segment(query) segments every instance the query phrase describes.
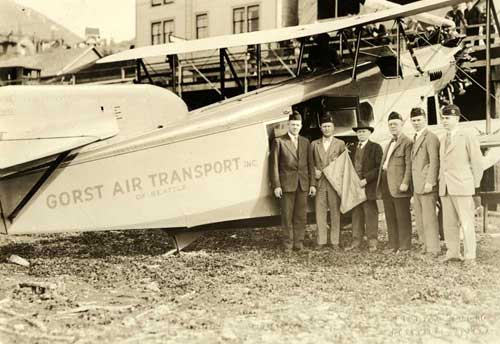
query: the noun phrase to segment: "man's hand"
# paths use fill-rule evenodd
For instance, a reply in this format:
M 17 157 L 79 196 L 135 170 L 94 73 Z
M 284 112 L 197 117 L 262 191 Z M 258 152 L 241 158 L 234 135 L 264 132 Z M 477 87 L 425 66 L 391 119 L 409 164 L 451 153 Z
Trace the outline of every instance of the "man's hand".
M 398 189 L 402 192 L 404 192 L 408 191 L 408 185 L 403 183 L 399 186 L 401 187 Z
M 315 168 L 315 177 L 316 179 L 320 179 L 322 175 L 322 171 L 318 169 Z
M 274 194 L 276 198 L 280 198 L 281 199 L 283 192 L 281 187 L 278 187 L 274 189 Z
M 316 194 L 316 187 L 312 186 L 311 186 L 309 191 L 309 195 L 310 197 L 314 197 Z
M 362 179 L 362 181 L 361 179 L 359 184 L 361 188 L 362 186 L 362 188 L 366 186 L 367 184 L 367 183 L 366 179 Z
M 424 188 L 424 193 L 428 193 L 432 192 L 433 185 L 429 184 L 430 183 L 425 183 Z

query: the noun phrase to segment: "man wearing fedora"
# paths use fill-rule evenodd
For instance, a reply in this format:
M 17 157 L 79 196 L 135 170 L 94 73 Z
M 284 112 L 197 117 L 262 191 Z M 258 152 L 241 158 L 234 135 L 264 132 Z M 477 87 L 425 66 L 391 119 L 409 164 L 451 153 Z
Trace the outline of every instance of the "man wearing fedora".
M 473 196 L 476 188 L 480 186 L 480 182 L 483 174 L 482 155 L 477 137 L 471 133 L 464 130 L 459 130 L 458 124 L 461 113 L 460 108 L 455 105 L 446 105 L 442 111 L 442 122 L 447 134 L 441 140 L 440 151 L 439 194 L 442 199 L 444 236 L 447 248 L 447 252 L 442 262 L 453 260 L 463 260 L 460 251 L 460 226 L 463 230 L 464 256 L 466 263 L 474 265 L 476 256 L 476 243 L 474 221 L 474 207 Z
M 361 244 L 365 234 L 368 239 L 369 252 L 373 252 L 377 250 L 378 234 L 378 210 L 376 201 L 377 197 L 376 192 L 376 184 L 383 153 L 381 146 L 378 144 L 368 139 L 375 129 L 367 124 L 360 123 L 358 126 L 353 128 L 358 138 L 358 143 L 350 153 L 354 167 L 360 179 L 360 186 L 365 189 L 367 200 L 354 208 L 352 212 L 352 220 L 353 240 L 351 245 L 345 249 L 347 251 L 358 248 Z
M 276 198 L 280 199 L 281 212 L 283 231 L 283 243 L 285 250 L 289 251 L 293 249 L 302 250 L 307 218 L 307 195 L 314 196 L 316 191 L 312 156 L 308 139 L 299 135 L 302 125 L 302 116 L 298 111 L 294 111 L 289 117 L 287 134 L 276 138 L 273 143 L 271 151 L 269 164 L 270 178 L 274 194 Z
M 320 126 L 323 137 L 312 142 L 311 147 L 314 169 L 314 176 L 316 180 L 317 190 L 315 201 L 315 208 L 317 227 L 317 244 L 318 248 L 324 247 L 326 244 L 330 244 L 334 249 L 338 249 L 340 238 L 340 198 L 330 183 L 323 174 L 322 170 L 325 168 L 345 150 L 345 143 L 342 141 L 333 137 L 334 127 L 332 115 L 326 114 L 320 118 Z M 330 211 L 330 228 L 327 222 L 327 216 L 328 208 Z
M 388 126 L 392 139 L 384 151 L 377 181 L 377 194 L 383 200 L 389 243 L 389 248 L 384 251 L 384 253 L 396 252 L 399 250 L 409 250 L 411 247 L 411 226 L 410 199 L 412 195 L 410 190 L 411 176 L 411 158 L 412 140 L 402 133 L 403 120 L 401 115 L 396 112 L 391 112 L 388 117 Z
M 439 140 L 436 135 L 427 129 L 427 116 L 424 110 L 419 107 L 411 109 L 410 116 L 412 125 L 415 130 L 411 155 L 412 159 L 412 173 L 414 209 L 417 231 L 419 239 L 422 243 L 422 253 L 426 253 L 432 257 L 436 257 L 440 252 L 439 230 L 438 219 L 436 211 L 437 195 L 438 184 L 437 181 L 439 169 L 439 149 L 440 145 Z

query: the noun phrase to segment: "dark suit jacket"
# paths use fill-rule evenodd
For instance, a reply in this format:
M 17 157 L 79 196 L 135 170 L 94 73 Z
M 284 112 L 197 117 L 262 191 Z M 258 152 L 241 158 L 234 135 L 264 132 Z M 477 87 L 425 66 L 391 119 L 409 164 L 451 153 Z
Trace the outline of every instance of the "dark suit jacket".
M 424 194 L 424 186 L 426 182 L 434 186 L 432 191 L 437 191 L 438 183 L 437 184 L 439 169 L 439 149 L 440 145 L 439 140 L 435 134 L 426 129 L 413 144 L 412 151 L 412 171 L 413 189 L 416 194 Z
M 283 192 L 294 192 L 298 189 L 304 191 L 308 191 L 310 186 L 315 186 L 312 156 L 310 150 L 310 142 L 305 138 L 299 135 L 298 144 L 298 149 L 296 149 L 290 137 L 286 134 L 274 140 L 271 150 L 269 167 L 271 183 L 273 190 L 278 187 L 282 188 Z
M 366 196 L 368 200 L 376 200 L 377 198 L 376 190 L 377 184 L 377 179 L 382 159 L 383 152 L 381 146 L 377 143 L 368 140 L 364 148 L 364 153 L 363 157 L 362 162 L 361 174 L 359 175 L 360 179 L 366 179 L 367 183 L 365 187 Z M 355 156 L 357 148 L 357 144 L 350 153 L 351 159 L 354 163 Z
M 325 168 L 342 153 L 345 149 L 345 144 L 343 141 L 333 137 L 330 145 L 327 152 L 325 150 L 322 142 L 322 138 L 316 140 L 311 143 L 311 148 L 314 166 L 321 171 Z M 317 186 L 319 187 L 327 182 L 326 178 L 323 174 L 317 182 Z
M 389 159 L 387 170 L 387 178 L 390 195 L 395 198 L 410 197 L 412 196 L 411 185 L 411 158 L 412 140 L 402 133 L 394 144 L 396 145 Z M 390 146 L 390 142 L 385 149 L 380 166 L 377 184 L 377 196 L 382 198 L 381 179 L 383 171 L 383 166 Z M 399 189 L 401 184 L 403 183 L 409 186 L 408 191 L 402 193 Z

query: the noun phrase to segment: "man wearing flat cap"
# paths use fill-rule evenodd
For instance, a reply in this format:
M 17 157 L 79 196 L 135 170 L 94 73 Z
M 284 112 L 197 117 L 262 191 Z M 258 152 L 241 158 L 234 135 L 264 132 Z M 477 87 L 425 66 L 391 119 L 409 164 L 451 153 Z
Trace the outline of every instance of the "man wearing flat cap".
M 437 181 L 439 169 L 439 149 L 440 145 L 439 140 L 436 135 L 427 129 L 427 117 L 425 112 L 422 108 L 416 107 L 411 110 L 410 117 L 412 125 L 415 130 L 411 155 L 412 157 L 412 173 L 414 208 L 417 232 L 422 245 L 422 253 L 427 254 L 432 257 L 436 257 L 440 253 L 439 230 L 438 219 L 436 211 L 437 195 L 438 184 Z
M 381 165 L 379 171 L 377 185 L 377 194 L 383 200 L 389 243 L 389 248 L 384 251 L 386 253 L 408 250 L 411 248 L 411 228 L 410 199 L 412 195 L 410 190 L 411 176 L 411 158 L 412 140 L 402 133 L 403 120 L 401 115 L 396 112 L 391 112 L 388 117 L 388 126 L 392 139 L 384 151 Z
M 302 250 L 307 218 L 307 195 L 314 196 L 316 192 L 312 156 L 308 139 L 299 135 L 302 125 L 302 119 L 301 115 L 298 111 L 294 111 L 289 117 L 288 124 L 288 133 L 275 139 L 271 150 L 269 170 L 270 170 L 270 178 L 274 194 L 280 201 L 283 231 L 283 243 L 285 250 L 289 251 L 293 249 Z
M 323 170 L 345 150 L 345 143 L 342 141 L 333 137 L 334 128 L 333 117 L 328 113 L 320 117 L 320 126 L 323 137 L 312 142 L 311 146 L 314 168 L 314 175 L 317 187 L 317 193 L 315 199 L 315 208 L 317 227 L 317 245 L 319 249 L 329 244 L 335 249 L 339 249 L 340 231 L 340 198 L 330 183 L 323 174 Z M 330 211 L 330 226 L 328 226 L 327 219 L 328 208 Z
M 353 240 L 351 246 L 347 247 L 346 251 L 359 248 L 365 235 L 367 235 L 369 251 L 373 252 L 377 250 L 378 234 L 378 210 L 376 201 L 377 197 L 376 192 L 376 184 L 383 153 L 381 146 L 377 143 L 370 141 L 369 138 L 375 129 L 367 124 L 360 123 L 358 126 L 353 128 L 358 138 L 358 143 L 355 149 L 350 152 L 354 167 L 360 179 L 360 186 L 365 189 L 366 196 L 367 200 L 354 208 L 352 214 L 352 222 Z
M 461 113 L 460 109 L 455 105 L 446 105 L 442 111 L 442 122 L 447 134 L 441 139 L 440 154 L 439 187 L 439 194 L 441 198 L 443 209 L 443 223 L 447 252 L 443 260 L 444 262 L 452 260 L 463 260 L 460 251 L 460 225 L 463 230 L 464 256 L 466 263 L 474 265 L 476 256 L 476 243 L 474 223 L 474 207 L 473 196 L 475 192 L 475 188 L 479 187 L 483 173 L 482 154 L 477 136 L 470 132 L 458 129 L 458 124 Z

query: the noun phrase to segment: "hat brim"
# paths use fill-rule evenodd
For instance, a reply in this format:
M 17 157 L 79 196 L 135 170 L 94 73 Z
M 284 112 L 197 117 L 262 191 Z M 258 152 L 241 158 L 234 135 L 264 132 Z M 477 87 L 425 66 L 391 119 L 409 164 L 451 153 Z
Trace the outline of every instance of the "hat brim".
M 370 131 L 372 133 L 374 132 L 374 128 L 370 126 L 361 126 L 357 127 L 353 127 L 352 130 L 356 132 L 357 131 L 362 129 L 366 129 Z

